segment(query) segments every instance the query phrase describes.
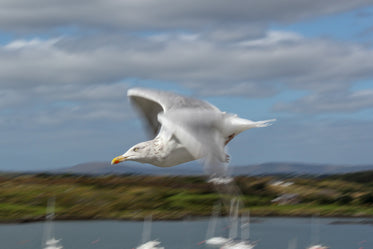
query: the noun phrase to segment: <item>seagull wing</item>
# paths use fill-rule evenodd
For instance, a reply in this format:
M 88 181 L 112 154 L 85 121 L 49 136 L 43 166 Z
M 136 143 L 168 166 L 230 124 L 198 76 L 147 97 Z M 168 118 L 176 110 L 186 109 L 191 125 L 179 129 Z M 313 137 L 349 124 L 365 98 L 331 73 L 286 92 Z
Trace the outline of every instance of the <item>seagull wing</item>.
M 159 122 L 157 117 L 159 113 L 167 113 L 168 111 L 186 108 L 197 108 L 201 110 L 218 110 L 218 108 L 204 101 L 188 97 L 181 96 L 170 92 L 161 91 L 157 90 L 142 88 L 133 88 L 128 90 L 127 94 L 131 101 L 137 108 L 140 113 L 147 123 L 154 136 L 159 132 L 161 125 Z
M 227 166 L 226 162 L 225 145 L 225 140 L 222 133 L 221 125 L 225 124 L 222 121 L 224 113 L 214 111 L 185 108 L 159 114 L 158 118 L 162 126 L 162 128 L 173 134 L 182 146 L 184 146 L 195 159 L 204 158 L 204 170 L 211 176 L 226 176 L 226 170 Z

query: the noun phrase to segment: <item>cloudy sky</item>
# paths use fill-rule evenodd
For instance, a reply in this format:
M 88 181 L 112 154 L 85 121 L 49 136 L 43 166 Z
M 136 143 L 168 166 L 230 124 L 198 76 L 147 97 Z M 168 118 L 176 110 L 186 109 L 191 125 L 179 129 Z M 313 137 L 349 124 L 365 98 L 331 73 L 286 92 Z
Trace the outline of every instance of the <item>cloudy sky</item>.
M 235 138 L 230 145 L 231 164 L 242 165 L 276 161 L 343 164 L 371 164 L 373 143 L 373 1 L 361 0 L 316 1 L 302 0 L 263 1 L 259 0 L 206 0 L 202 1 L 188 0 L 175 1 L 167 0 L 95 0 L 91 1 L 17 0 L 0 0 L 0 170 L 26 170 L 59 168 L 92 161 L 109 161 L 135 143 L 147 139 L 139 119 L 126 98 L 127 88 L 138 86 L 168 90 L 204 99 L 214 104 L 222 110 L 253 120 L 277 118 L 277 122 L 268 128 L 250 130 Z

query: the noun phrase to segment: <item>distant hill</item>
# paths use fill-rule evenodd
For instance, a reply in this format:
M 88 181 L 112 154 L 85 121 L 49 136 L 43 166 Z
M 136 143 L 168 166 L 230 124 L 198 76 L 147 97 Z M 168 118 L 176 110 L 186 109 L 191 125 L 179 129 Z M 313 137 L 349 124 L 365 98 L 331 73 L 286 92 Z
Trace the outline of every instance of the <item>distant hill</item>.
M 86 163 L 78 164 L 74 166 L 66 168 L 59 169 L 52 172 L 61 173 L 84 174 L 98 175 L 109 174 L 129 174 L 152 175 L 202 175 L 203 171 L 201 166 L 196 164 L 194 165 L 179 165 L 174 167 L 164 168 L 157 167 L 152 165 L 144 164 L 129 164 L 131 163 L 116 165 L 112 165 L 108 162 L 88 162 Z
M 274 162 L 272 163 L 265 163 L 256 165 L 252 165 L 240 167 L 234 167 L 233 172 L 236 175 L 276 175 L 281 174 L 304 175 L 324 175 L 341 174 L 373 170 L 373 165 L 340 165 L 318 164 L 296 163 L 286 163 Z
M 254 165 L 242 166 L 228 166 L 232 175 L 276 175 L 280 174 L 299 175 L 326 175 L 350 173 L 373 170 L 373 165 L 360 165 L 352 166 L 338 165 L 318 164 L 296 163 L 279 163 L 273 162 Z M 57 170 L 52 172 L 57 173 L 88 174 L 92 175 L 115 174 L 131 174 L 154 175 L 203 175 L 203 170 L 202 166 L 195 162 L 190 163 L 167 168 L 161 168 L 145 164 L 123 164 L 114 166 L 107 162 L 87 162 L 70 167 Z

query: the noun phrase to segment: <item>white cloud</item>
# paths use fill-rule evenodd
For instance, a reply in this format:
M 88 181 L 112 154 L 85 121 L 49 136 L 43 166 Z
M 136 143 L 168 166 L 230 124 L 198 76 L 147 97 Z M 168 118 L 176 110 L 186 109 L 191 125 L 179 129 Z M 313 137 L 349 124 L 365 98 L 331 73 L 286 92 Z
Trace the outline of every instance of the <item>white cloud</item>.
M 118 82 L 120 83 L 100 84 L 88 84 L 84 86 L 77 84 L 62 84 L 51 87 L 48 85 L 41 85 L 36 87 L 32 89 L 32 92 L 38 95 L 43 95 L 48 100 L 53 100 L 78 101 L 107 101 L 112 99 L 125 98 L 126 94 L 126 88 L 128 88 L 129 82 Z
M 0 114 L 2 116 L 0 124 L 1 129 L 9 129 L 19 127 L 23 129 L 38 129 L 67 126 L 71 123 L 90 126 L 90 122 L 99 122 L 103 120 L 110 120 L 114 122 L 122 122 L 127 119 L 134 116 L 133 111 L 130 106 L 125 93 L 129 83 L 113 83 L 115 84 L 89 85 L 64 85 L 64 84 L 52 86 L 46 85 L 37 86 L 33 88 L 0 91 L 0 107 L 4 110 Z
M 332 112 L 347 113 L 354 112 L 365 109 L 369 108 L 373 108 L 373 90 L 362 90 L 354 92 L 350 91 L 335 92 L 319 93 L 312 93 L 295 101 L 287 103 L 277 103 L 274 107 L 274 111 L 286 111 L 302 113 L 319 113 Z
M 219 82 L 221 83 L 215 83 L 215 86 L 213 86 L 213 83 L 207 85 L 201 86 L 201 84 L 195 83 L 187 83 L 188 86 L 192 88 L 197 89 L 200 95 L 211 96 L 238 96 L 250 98 L 261 98 L 270 97 L 274 95 L 279 92 L 277 87 L 272 84 L 261 83 L 245 82 L 238 82 L 230 85 L 224 82 L 225 83 Z
M 270 46 L 277 45 L 282 43 L 301 42 L 299 41 L 303 38 L 302 36 L 298 34 L 293 32 L 273 31 L 269 31 L 264 38 L 254 39 L 246 41 L 240 43 L 240 45 L 249 47 L 254 46 Z
M 348 93 L 353 81 L 373 78 L 373 51 L 370 47 L 321 39 L 307 39 L 295 33 L 271 31 L 261 38 L 253 38 L 243 41 L 214 39 L 208 35 L 176 33 L 162 37 L 158 34 L 143 36 L 126 36 L 79 38 L 53 38 L 45 40 L 34 39 L 29 41 L 19 40 L 13 41 L 0 48 L 0 83 L 3 89 L 9 91 L 33 91 L 36 97 L 45 94 L 67 100 L 77 98 L 87 101 L 98 98 L 108 100 L 111 93 L 118 96 L 121 86 L 115 83 L 128 79 L 135 79 L 172 82 L 183 85 L 205 95 L 218 95 L 224 94 L 252 97 L 267 97 L 280 92 L 279 84 L 285 89 L 307 90 L 310 95 L 298 100 L 296 110 L 290 107 L 293 103 L 278 104 L 275 109 L 301 112 L 342 111 L 343 98 L 347 98 L 356 104 L 348 110 L 357 110 L 371 106 L 369 100 L 362 101 Z M 322 102 L 327 104 L 321 108 Z
M 16 40 L 11 42 L 7 44 L 3 47 L 6 50 L 10 50 L 29 49 L 43 49 L 48 48 L 52 46 L 60 40 L 60 38 L 56 38 L 47 40 L 42 40 L 38 38 L 35 38 L 30 40 L 26 40 L 20 39 L 22 40 Z
M 3 0 L 0 5 L 0 29 L 22 32 L 39 31 L 71 26 L 101 30 L 159 30 L 180 29 L 199 30 L 213 27 L 226 27 L 239 26 L 254 26 L 276 22 L 291 22 L 303 19 L 327 14 L 331 14 L 369 5 L 373 1 L 361 0 L 350 1 L 346 0 L 323 1 L 319 0 L 315 1 L 301 0 L 269 1 L 264 2 L 259 0 L 250 1 L 236 0 L 231 1 L 217 0 L 207 0 L 203 1 L 191 0 L 185 0 L 176 2 L 168 0 L 151 1 L 147 0 L 125 1 L 104 0 L 84 1 L 65 1 L 61 2 L 53 1 L 36 0 L 31 3 L 26 0 L 19 0 L 15 2 L 11 0 Z

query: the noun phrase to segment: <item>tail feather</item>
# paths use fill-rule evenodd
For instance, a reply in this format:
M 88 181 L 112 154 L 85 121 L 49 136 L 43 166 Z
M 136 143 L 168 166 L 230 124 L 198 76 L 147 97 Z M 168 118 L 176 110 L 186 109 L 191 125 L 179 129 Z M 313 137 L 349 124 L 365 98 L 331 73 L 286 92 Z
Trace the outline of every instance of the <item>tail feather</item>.
M 252 128 L 267 127 L 271 125 L 276 119 L 265 120 L 261 121 L 253 121 L 246 119 L 239 118 L 237 117 L 233 117 L 231 120 L 232 133 L 236 134 L 236 135 L 244 131 Z
M 267 120 L 254 122 L 256 128 L 257 127 L 267 127 L 273 125 L 271 124 L 277 120 L 275 119 L 269 119 L 271 120 Z

